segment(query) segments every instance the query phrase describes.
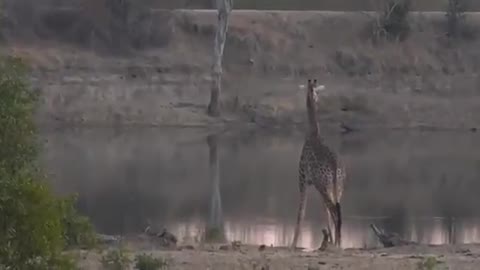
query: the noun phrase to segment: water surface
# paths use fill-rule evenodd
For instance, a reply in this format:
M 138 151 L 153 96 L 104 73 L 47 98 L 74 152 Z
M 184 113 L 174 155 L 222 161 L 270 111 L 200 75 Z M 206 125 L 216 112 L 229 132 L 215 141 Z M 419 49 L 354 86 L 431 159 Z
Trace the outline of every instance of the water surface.
M 233 133 L 219 135 L 217 141 L 218 180 L 210 167 L 210 154 L 206 131 L 199 130 L 163 129 L 52 131 L 43 133 L 46 144 L 44 155 L 45 166 L 52 175 L 51 181 L 59 193 L 79 193 L 79 210 L 91 218 L 98 231 L 108 234 L 127 234 L 141 232 L 148 223 L 158 228 L 166 227 L 185 241 L 201 241 L 207 229 L 221 228 L 227 240 L 239 240 L 246 244 L 288 245 L 293 237 L 298 200 L 297 169 L 303 138 L 301 134 Z M 344 227 L 342 243 L 343 247 L 371 247 L 379 245 L 368 226 L 372 222 L 381 228 L 398 233 L 407 239 L 432 244 L 480 242 L 480 199 L 478 195 L 480 170 L 480 136 L 474 133 L 440 132 L 399 132 L 373 133 L 354 133 L 344 136 L 326 135 L 327 142 L 343 156 L 347 165 L 348 181 L 343 200 Z M 322 237 L 321 231 L 326 225 L 323 205 L 317 192 L 312 189 L 308 194 L 307 212 L 299 245 L 308 248 L 318 247 Z

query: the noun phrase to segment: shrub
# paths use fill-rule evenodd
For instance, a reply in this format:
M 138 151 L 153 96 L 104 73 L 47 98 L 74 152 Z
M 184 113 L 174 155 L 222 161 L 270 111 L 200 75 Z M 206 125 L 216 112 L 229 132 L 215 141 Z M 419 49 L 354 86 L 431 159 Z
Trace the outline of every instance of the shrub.
M 0 170 L 0 215 L 2 219 L 2 227 L 0 233 L 0 265 L 14 269 L 70 269 L 73 265 L 67 258 L 61 255 L 64 246 L 63 227 L 60 209 L 55 198 L 44 183 L 40 182 L 31 170 L 18 171 L 14 176 L 10 175 L 4 170 Z
M 447 8 L 446 12 L 447 24 L 447 35 L 454 38 L 460 36 L 464 31 L 466 27 L 466 18 L 465 13 L 467 9 L 467 5 L 466 0 L 448 0 Z
M 383 8 L 379 11 L 380 13 L 375 26 L 374 33 L 375 38 L 384 37 L 390 40 L 401 41 L 405 40 L 408 35 L 410 31 L 410 26 L 408 20 L 408 15 L 410 11 L 411 7 L 411 0 L 388 0 Z
M 37 270 L 50 269 L 72 269 L 74 265 L 73 261 L 62 253 L 67 242 L 71 244 L 88 242 L 93 232 L 85 220 L 74 211 L 72 199 L 59 199 L 51 192 L 37 163 L 38 152 L 33 118 L 37 97 L 28 87 L 26 75 L 26 67 L 19 59 L 12 57 L 0 57 L 0 218 L 0 269 L 33 269 Z
M 214 227 L 210 228 L 207 228 L 205 232 L 204 241 L 208 243 L 221 243 L 226 241 L 224 232 L 222 228 Z
M 165 269 L 168 265 L 167 261 L 165 259 L 161 259 L 155 258 L 149 255 L 143 254 L 141 255 L 137 255 L 135 258 L 135 269 L 140 270 L 154 270 Z
M 437 269 L 437 266 L 442 263 L 442 262 L 438 260 L 434 257 L 428 257 L 423 260 L 417 263 L 417 269 L 420 270 L 432 270 Z
M 101 262 L 102 262 L 103 267 L 107 270 L 123 270 L 128 269 L 130 264 L 131 264 L 131 260 L 130 259 L 123 248 L 108 251 L 106 255 L 102 256 Z
M 149 6 L 151 5 L 151 0 L 84 0 L 81 4 L 85 11 L 87 18 L 93 23 L 96 34 L 105 37 L 110 52 L 114 51 L 118 53 L 127 52 L 133 47 L 139 47 L 138 43 L 143 41 L 141 37 L 146 35 L 142 31 L 146 28 L 151 31 L 151 25 L 141 25 L 141 23 L 150 12 Z
M 95 247 L 97 243 L 97 236 L 93 227 L 90 221 L 87 217 L 81 216 L 77 211 L 75 207 L 76 197 L 69 197 L 71 198 L 64 199 L 61 204 L 62 221 L 64 225 L 64 236 L 66 243 L 66 247 L 75 247 L 88 248 L 90 249 Z
M 37 151 L 35 144 L 33 117 L 34 108 L 36 100 L 36 95 L 30 91 L 26 82 L 27 80 L 25 75 L 26 67 L 20 59 L 10 57 L 6 58 L 0 58 L 0 157 L 0 168 L 4 168 L 6 174 L 13 175 L 23 168 L 34 169 L 37 156 Z
M 37 180 L 38 172 L 35 166 L 36 149 L 34 145 L 34 130 L 32 117 L 34 108 L 35 96 L 28 89 L 25 76 L 25 67 L 18 58 L 8 58 L 0 60 L 0 214 L 2 218 L 0 236 L 0 266 L 24 269 L 45 269 L 56 260 L 63 247 L 62 226 L 59 208 L 55 199 L 43 183 Z

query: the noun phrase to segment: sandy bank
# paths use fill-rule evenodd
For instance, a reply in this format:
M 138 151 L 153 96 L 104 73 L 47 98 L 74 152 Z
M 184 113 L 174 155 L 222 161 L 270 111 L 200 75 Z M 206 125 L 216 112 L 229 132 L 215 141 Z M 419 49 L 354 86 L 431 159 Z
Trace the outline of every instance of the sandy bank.
M 132 262 L 135 255 L 145 253 L 164 260 L 167 265 L 166 269 L 180 270 L 193 269 L 273 269 L 277 270 L 290 269 L 312 269 L 379 270 L 395 269 L 400 270 L 441 269 L 456 269 L 469 270 L 478 269 L 480 247 L 476 245 L 450 246 L 436 247 L 418 246 L 371 250 L 337 250 L 298 252 L 289 251 L 284 248 L 272 248 L 268 247 L 263 251 L 259 251 L 257 247 L 249 247 L 243 246 L 238 250 L 221 250 L 218 246 L 207 246 L 193 250 L 178 250 L 174 251 L 160 250 L 141 250 L 127 249 L 127 253 Z M 102 269 L 100 261 L 103 255 L 97 252 L 83 252 L 75 252 L 80 259 L 79 266 L 83 269 L 95 270 Z

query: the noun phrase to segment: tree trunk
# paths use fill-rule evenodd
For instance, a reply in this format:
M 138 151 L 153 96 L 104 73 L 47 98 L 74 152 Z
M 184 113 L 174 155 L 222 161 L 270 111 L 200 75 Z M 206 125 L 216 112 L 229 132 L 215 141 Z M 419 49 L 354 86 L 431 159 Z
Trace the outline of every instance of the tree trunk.
M 212 82 L 211 91 L 210 102 L 208 106 L 208 114 L 211 116 L 220 116 L 220 102 L 219 102 L 221 90 L 222 68 L 222 64 L 224 48 L 228 26 L 228 18 L 233 6 L 233 0 L 217 0 L 218 20 L 216 34 L 214 44 L 214 62 L 212 68 Z

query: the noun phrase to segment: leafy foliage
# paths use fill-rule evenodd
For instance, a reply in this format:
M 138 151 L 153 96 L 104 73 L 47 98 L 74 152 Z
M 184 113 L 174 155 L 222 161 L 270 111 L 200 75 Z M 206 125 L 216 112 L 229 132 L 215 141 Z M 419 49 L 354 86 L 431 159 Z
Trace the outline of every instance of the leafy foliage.
M 74 206 L 76 201 L 76 197 L 72 197 L 64 200 L 61 203 L 62 222 L 64 226 L 64 238 L 65 238 L 67 247 L 72 247 L 93 248 L 97 245 L 97 236 L 93 227 L 89 219 L 79 214 Z
M 62 253 L 66 243 L 72 245 L 91 243 L 93 231 L 87 220 L 79 216 L 74 209 L 74 199 L 58 199 L 50 190 L 37 164 L 38 153 L 33 116 L 38 96 L 32 92 L 28 86 L 26 75 L 26 67 L 21 60 L 13 57 L 0 58 L 0 218 L 0 269 L 13 269 L 39 270 L 48 269 L 73 269 L 75 263 Z
M 208 228 L 205 232 L 205 242 L 212 243 L 216 243 L 214 242 L 220 243 L 225 242 L 225 236 L 224 231 L 220 228 L 215 227 L 211 228 Z
M 37 150 L 34 141 L 34 127 L 33 118 L 34 108 L 37 97 L 33 92 L 28 89 L 26 75 L 26 67 L 20 59 L 8 57 L 0 61 L 0 140 L 0 167 L 6 170 L 5 173 L 12 174 L 24 167 L 28 167 L 32 168 L 36 159 Z
M 7 174 L 3 168 L 0 172 L 0 214 L 2 218 L 0 236 L 0 264 L 15 269 L 69 269 L 66 258 L 60 255 L 64 245 L 64 240 L 62 232 L 63 227 L 60 217 L 60 209 L 55 198 L 44 184 L 36 179 L 31 170 L 24 170 L 17 172 L 14 176 Z

